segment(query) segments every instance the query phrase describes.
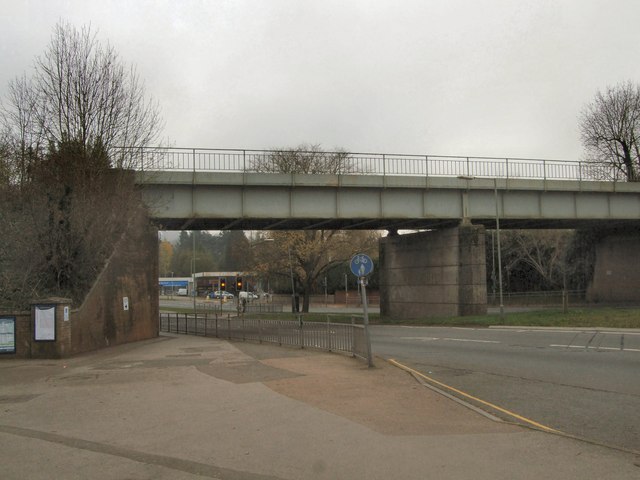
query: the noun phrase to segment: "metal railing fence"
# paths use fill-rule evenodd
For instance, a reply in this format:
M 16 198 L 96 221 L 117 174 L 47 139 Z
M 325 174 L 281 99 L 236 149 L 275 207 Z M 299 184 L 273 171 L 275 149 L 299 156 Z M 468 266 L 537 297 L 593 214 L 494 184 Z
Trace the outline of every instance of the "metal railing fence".
M 245 305 L 243 313 L 247 314 L 250 313 L 283 313 L 283 304 L 271 302 L 267 303 L 261 302 L 250 302 Z M 229 308 L 223 308 L 219 301 L 216 301 L 200 303 L 198 305 L 198 309 L 202 309 L 206 311 L 222 313 L 220 312 L 229 312 Z M 238 306 L 233 306 L 234 311 L 238 310 Z
M 503 292 L 503 301 L 505 305 L 514 306 L 555 306 L 562 305 L 563 301 L 567 301 L 572 304 L 581 304 L 585 302 L 586 290 L 558 290 L 554 291 L 520 292 Z M 488 292 L 487 299 L 488 306 L 496 306 L 499 304 L 499 298 L 496 292 Z
M 234 316 L 215 313 L 160 313 L 160 332 L 209 336 L 232 340 L 252 341 L 260 343 L 266 343 L 347 353 L 366 360 L 367 354 L 364 326 L 355 324 L 353 316 L 351 323 L 314 322 L 305 322 L 301 316 L 296 320 L 262 319 L 258 317 Z
M 114 151 L 114 161 L 134 170 L 163 171 L 223 172 L 316 173 L 395 176 L 437 176 L 520 179 L 599 181 L 625 181 L 624 174 L 612 165 L 583 161 L 457 156 L 362 153 L 330 152 L 317 152 L 266 150 L 178 148 L 151 147 L 147 148 L 121 148 Z M 296 156 L 293 160 L 282 159 L 287 155 Z M 324 160 L 326 168 L 321 167 Z

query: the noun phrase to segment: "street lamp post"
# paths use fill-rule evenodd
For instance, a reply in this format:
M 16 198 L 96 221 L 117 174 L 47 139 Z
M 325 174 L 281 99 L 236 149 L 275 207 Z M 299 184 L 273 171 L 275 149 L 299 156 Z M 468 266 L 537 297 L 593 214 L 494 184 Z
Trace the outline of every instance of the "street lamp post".
M 195 272 L 196 264 L 196 254 L 195 231 L 192 231 L 192 272 L 193 290 L 192 294 L 193 298 L 193 310 L 195 315 L 197 310 L 196 301 L 197 288 L 196 283 L 196 276 Z
M 345 293 L 345 308 L 348 308 L 348 280 L 347 273 L 344 274 Z
M 324 289 L 325 303 L 325 309 L 328 305 L 328 301 L 327 282 L 327 278 L 325 274 L 323 282 Z
M 293 273 L 292 267 L 291 252 L 290 246 L 288 246 L 288 252 L 290 271 L 291 284 L 292 292 L 292 313 L 296 313 L 295 305 L 296 307 L 295 300 L 295 287 Z
M 494 194 L 496 213 L 496 233 L 497 247 L 498 269 L 498 282 L 499 290 L 500 312 L 500 318 L 503 319 L 504 317 L 503 291 L 502 278 L 501 248 L 500 237 L 499 205 L 498 204 L 497 178 L 494 177 Z
M 497 177 L 494 177 L 494 197 L 495 209 L 496 231 L 497 248 L 498 266 L 498 283 L 499 289 L 500 311 L 500 318 L 503 319 L 504 317 L 503 291 L 502 280 L 501 248 L 500 237 L 500 223 L 499 206 L 497 184 Z M 467 190 L 469 187 L 469 180 L 473 180 L 477 177 L 464 175 L 459 175 L 458 178 L 467 181 Z

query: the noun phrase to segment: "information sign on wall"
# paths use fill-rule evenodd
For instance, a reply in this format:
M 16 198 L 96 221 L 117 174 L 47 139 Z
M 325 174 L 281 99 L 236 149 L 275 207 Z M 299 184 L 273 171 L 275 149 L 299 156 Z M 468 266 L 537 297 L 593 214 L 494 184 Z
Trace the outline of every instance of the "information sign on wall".
M 1 316 L 0 319 L 0 354 L 5 353 L 11 354 L 16 352 L 16 317 Z

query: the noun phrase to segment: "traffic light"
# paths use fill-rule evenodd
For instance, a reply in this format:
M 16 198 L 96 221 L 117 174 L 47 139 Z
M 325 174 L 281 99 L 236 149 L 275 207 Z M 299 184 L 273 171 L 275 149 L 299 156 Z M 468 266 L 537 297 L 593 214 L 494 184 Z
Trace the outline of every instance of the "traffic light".
M 238 291 L 242 291 L 243 284 L 242 281 L 242 277 L 237 277 L 236 282 L 236 290 Z
M 222 291 L 226 290 L 226 280 L 225 278 L 221 278 L 220 281 L 220 290 L 222 290 Z

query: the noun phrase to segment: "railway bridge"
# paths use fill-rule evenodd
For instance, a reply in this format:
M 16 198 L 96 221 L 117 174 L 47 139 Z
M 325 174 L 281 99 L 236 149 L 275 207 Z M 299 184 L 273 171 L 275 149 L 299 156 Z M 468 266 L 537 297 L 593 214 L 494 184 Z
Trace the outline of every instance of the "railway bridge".
M 486 313 L 485 228 L 596 228 L 603 232 L 597 251 L 596 269 L 590 291 L 591 300 L 606 302 L 639 301 L 640 263 L 636 254 L 640 245 L 640 184 L 617 180 L 615 173 L 586 163 L 542 160 L 336 153 L 327 169 L 288 171 L 275 163 L 280 152 L 237 150 L 159 149 L 141 152 L 135 178 L 159 228 L 171 230 L 227 230 L 383 229 L 391 233 L 381 240 L 381 314 L 406 318 L 429 315 L 462 315 Z M 400 230 L 420 230 L 416 234 L 396 235 Z

